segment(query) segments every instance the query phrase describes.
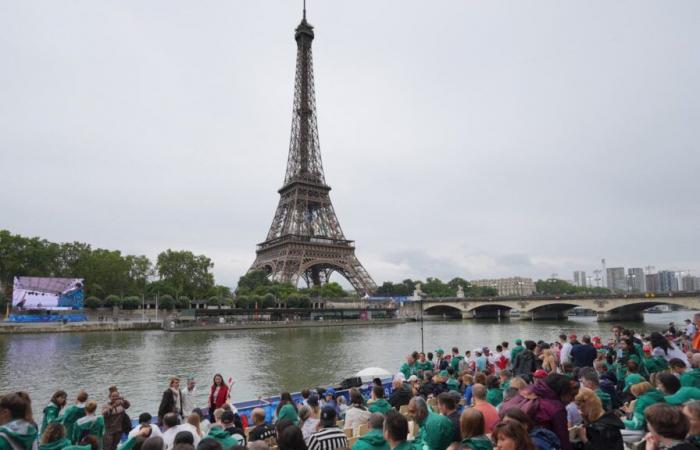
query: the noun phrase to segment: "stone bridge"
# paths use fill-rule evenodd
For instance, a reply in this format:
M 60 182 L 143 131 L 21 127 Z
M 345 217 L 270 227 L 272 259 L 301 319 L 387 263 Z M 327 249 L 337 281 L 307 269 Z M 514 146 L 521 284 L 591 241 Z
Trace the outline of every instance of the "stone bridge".
M 599 321 L 643 321 L 643 310 L 660 305 L 675 305 L 690 309 L 700 310 L 700 292 L 684 292 L 683 293 L 653 294 L 610 295 L 597 297 L 581 295 L 571 296 L 496 297 L 490 298 L 427 298 L 420 300 L 408 300 L 403 303 L 400 314 L 406 318 L 419 318 L 422 306 L 423 317 L 438 316 L 468 319 L 477 318 L 509 318 L 511 310 L 519 310 L 521 320 L 559 320 L 567 318 L 569 310 L 579 307 L 595 311 Z

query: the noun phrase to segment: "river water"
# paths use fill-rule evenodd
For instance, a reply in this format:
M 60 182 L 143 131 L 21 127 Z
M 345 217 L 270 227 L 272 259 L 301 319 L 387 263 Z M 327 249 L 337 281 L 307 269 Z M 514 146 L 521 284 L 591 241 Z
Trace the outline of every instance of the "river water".
M 40 416 L 53 391 L 64 388 L 72 401 L 80 388 L 85 388 L 100 405 L 106 398 L 108 385 L 115 384 L 132 404 L 130 415 L 136 416 L 143 411 L 155 413 L 170 375 L 193 376 L 198 381 L 197 406 L 205 406 L 212 375 L 218 372 L 235 380 L 232 396 L 233 402 L 336 382 L 366 367 L 380 367 L 395 372 L 408 354 L 421 346 L 419 322 L 378 326 L 172 333 L 160 331 L 140 332 L 34 334 L 30 335 L 0 335 L 0 393 L 25 389 L 32 397 L 36 416 Z M 610 335 L 611 323 L 597 323 L 594 317 L 573 317 L 566 321 L 429 321 L 424 322 L 425 352 L 441 347 L 448 351 L 454 344 L 461 349 L 488 346 L 493 349 L 502 340 L 512 341 L 517 338 L 552 341 L 562 332 L 601 336 L 605 341 Z M 692 318 L 693 311 L 679 311 L 659 314 L 646 314 L 645 322 L 624 324 L 630 328 L 647 332 L 664 329 L 671 320 L 682 326 L 683 319 Z

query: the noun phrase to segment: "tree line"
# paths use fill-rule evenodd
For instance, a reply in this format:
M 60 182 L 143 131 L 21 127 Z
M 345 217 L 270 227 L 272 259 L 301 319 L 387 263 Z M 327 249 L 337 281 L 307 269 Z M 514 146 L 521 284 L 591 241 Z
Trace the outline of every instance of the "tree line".
M 460 286 L 461 286 L 466 297 L 477 297 L 496 296 L 498 293 L 496 288 L 476 286 L 461 277 L 456 277 L 446 283 L 438 278 L 432 277 L 428 277 L 425 282 L 418 280 L 406 279 L 399 283 L 385 282 L 377 289 L 376 296 L 412 296 L 418 282 L 421 283 L 421 291 L 429 297 L 454 297 L 457 293 Z

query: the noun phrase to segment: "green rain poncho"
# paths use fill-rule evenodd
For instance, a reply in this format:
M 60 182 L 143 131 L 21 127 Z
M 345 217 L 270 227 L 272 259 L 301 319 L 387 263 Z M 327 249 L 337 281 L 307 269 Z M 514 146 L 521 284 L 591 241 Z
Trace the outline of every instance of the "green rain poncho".
M 681 405 L 691 400 L 700 400 L 700 389 L 693 387 L 681 387 L 676 393 L 664 397 L 666 402 L 672 405 Z
M 221 444 L 223 450 L 227 450 L 232 447 L 241 444 L 238 439 L 237 439 L 221 428 L 216 427 L 209 430 L 207 437 L 214 439 Z
M 40 431 L 43 434 L 48 424 L 55 422 L 59 420 L 59 413 L 60 409 L 55 403 L 51 402 L 44 408 L 43 413 L 43 419 Z
M 278 421 L 285 419 L 291 420 L 294 425 L 297 425 L 299 421 L 298 413 L 292 404 L 287 403 L 280 408 L 277 418 L 277 422 Z
M 454 428 L 452 422 L 445 416 L 429 412 L 428 416 L 420 426 L 419 432 L 414 441 L 414 450 L 444 450 L 452 443 L 452 439 L 454 435 Z
M 462 440 L 461 444 L 469 447 L 474 450 L 493 450 L 493 445 L 489 438 L 485 436 L 476 436 L 478 437 L 467 438 Z
M 665 401 L 663 394 L 659 391 L 655 389 L 651 389 L 643 394 L 637 399 L 631 420 L 623 420 L 625 428 L 633 430 L 643 430 L 645 426 L 644 410 L 649 406 L 658 403 L 664 403 Z
M 486 398 L 487 402 L 496 407 L 503 401 L 503 388 L 491 388 L 487 390 L 487 394 Z
M 77 420 L 73 428 L 73 433 L 71 437 L 72 442 L 76 444 L 80 441 L 82 437 L 89 435 L 95 436 L 100 444 L 101 448 L 105 425 L 103 416 L 99 416 L 90 415 L 81 418 Z
M 399 371 L 404 375 L 406 379 L 410 378 L 411 375 L 417 375 L 418 369 L 415 363 L 411 365 L 407 364 L 409 363 L 405 363 L 400 367 Z
M 25 450 L 31 450 L 33 447 L 36 441 L 38 433 L 36 427 L 32 424 L 26 421 L 20 419 L 11 421 L 0 427 L 0 450 L 14 450 L 15 447 L 22 448 Z
M 700 388 L 700 369 L 691 369 L 685 371 L 680 377 L 681 387 L 693 387 Z
M 69 405 L 64 411 L 60 419 L 64 426 L 65 430 L 65 434 L 69 439 L 72 438 L 74 426 L 77 420 L 85 416 L 85 412 L 84 405 L 81 404 Z
M 390 405 L 386 399 L 380 398 L 375 401 L 368 407 L 368 411 L 372 413 L 378 413 L 385 414 L 392 409 L 391 403 Z
M 38 447 L 39 450 L 61 450 L 67 447 L 72 445 L 71 441 L 66 438 L 62 438 L 46 444 L 40 444 Z
M 383 436 L 383 431 L 378 429 L 371 429 L 363 436 L 358 439 L 356 443 L 352 446 L 352 450 L 390 450 L 389 445 Z

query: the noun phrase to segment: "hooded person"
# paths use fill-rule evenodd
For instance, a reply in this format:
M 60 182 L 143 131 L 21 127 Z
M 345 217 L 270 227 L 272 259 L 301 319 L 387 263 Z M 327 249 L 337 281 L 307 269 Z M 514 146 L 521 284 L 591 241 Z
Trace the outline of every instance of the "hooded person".
M 6 395 L 0 398 L 0 450 L 37 450 L 37 429 L 32 419 L 31 404 L 29 397 L 26 393 L 22 392 L 15 393 Z
M 76 421 L 72 431 L 71 440 L 75 445 L 80 442 L 87 436 L 95 436 L 100 444 L 100 448 L 102 447 L 101 443 L 103 438 L 105 427 L 104 416 L 96 416 L 97 404 L 94 400 L 88 400 L 85 405 L 85 415 Z
M 454 427 L 452 422 L 447 417 L 431 412 L 425 400 L 421 397 L 414 397 L 408 405 L 409 414 L 412 414 L 415 422 L 419 425 L 419 430 L 414 441 L 414 448 L 418 449 L 426 447 L 430 450 L 445 450 L 452 443 L 454 434 Z
M 369 405 L 368 409 L 370 413 L 377 413 L 384 414 L 393 408 L 391 404 L 384 398 L 385 393 L 383 387 L 378 386 L 374 386 L 372 390 L 372 403 Z
M 42 434 L 38 449 L 41 450 L 60 450 L 71 445 L 71 441 L 65 437 L 65 429 L 61 423 L 55 421 L 49 423 Z
M 296 426 L 299 422 L 298 412 L 295 404 L 292 399 L 290 392 L 283 392 L 280 396 L 280 401 L 276 409 L 277 422 L 286 419 L 291 421 Z
M 636 399 L 633 411 L 629 411 L 632 415 L 631 419 L 627 419 L 623 420 L 626 429 L 633 430 L 644 430 L 645 426 L 645 422 L 644 411 L 647 407 L 657 403 L 665 403 L 665 401 L 663 393 L 654 388 L 650 383 L 644 381 L 630 387 L 630 392 Z
M 460 371 L 459 370 L 460 364 L 464 358 L 463 356 L 459 354 L 459 350 L 458 347 L 453 347 L 452 350 L 452 357 L 450 361 L 450 367 L 456 372 Z
M 516 357 L 513 360 L 513 367 L 512 371 L 515 376 L 521 376 L 525 375 L 530 376 L 538 367 L 538 359 L 533 350 L 534 350 L 537 344 L 533 341 L 529 340 L 525 342 L 525 349 L 518 353 Z
M 231 435 L 218 424 L 211 425 L 211 427 L 205 439 L 203 439 L 200 443 L 207 439 L 213 439 L 218 442 L 221 446 L 223 450 L 228 450 L 235 446 L 242 445 L 242 441 Z
M 352 447 L 352 450 L 390 450 L 389 445 L 384 437 L 383 429 L 384 425 L 384 415 L 379 413 L 373 413 L 368 420 L 369 429 L 367 433 L 359 438 Z
M 77 420 L 85 416 L 85 403 L 88 398 L 87 391 L 81 390 L 76 399 L 76 403 L 66 407 L 60 420 L 65 429 L 65 434 L 68 439 L 72 439 L 73 429 Z
M 519 338 L 515 340 L 515 346 L 511 349 L 511 353 L 510 357 L 511 365 L 514 361 L 518 354 L 525 350 L 525 349 L 522 345 L 523 340 Z
M 43 417 L 42 424 L 40 430 L 42 435 L 48 424 L 59 421 L 59 414 L 60 410 L 64 407 L 66 403 L 67 395 L 65 391 L 59 390 L 54 393 L 48 405 L 44 408 L 43 413 Z
M 583 444 L 582 450 L 595 450 L 604 448 L 607 450 L 624 450 L 624 444 L 621 432 L 624 426 L 621 420 L 611 411 L 606 412 L 599 397 L 593 390 L 586 388 L 581 388 L 575 399 L 576 404 L 580 411 L 585 425 L 576 429 L 579 439 Z

